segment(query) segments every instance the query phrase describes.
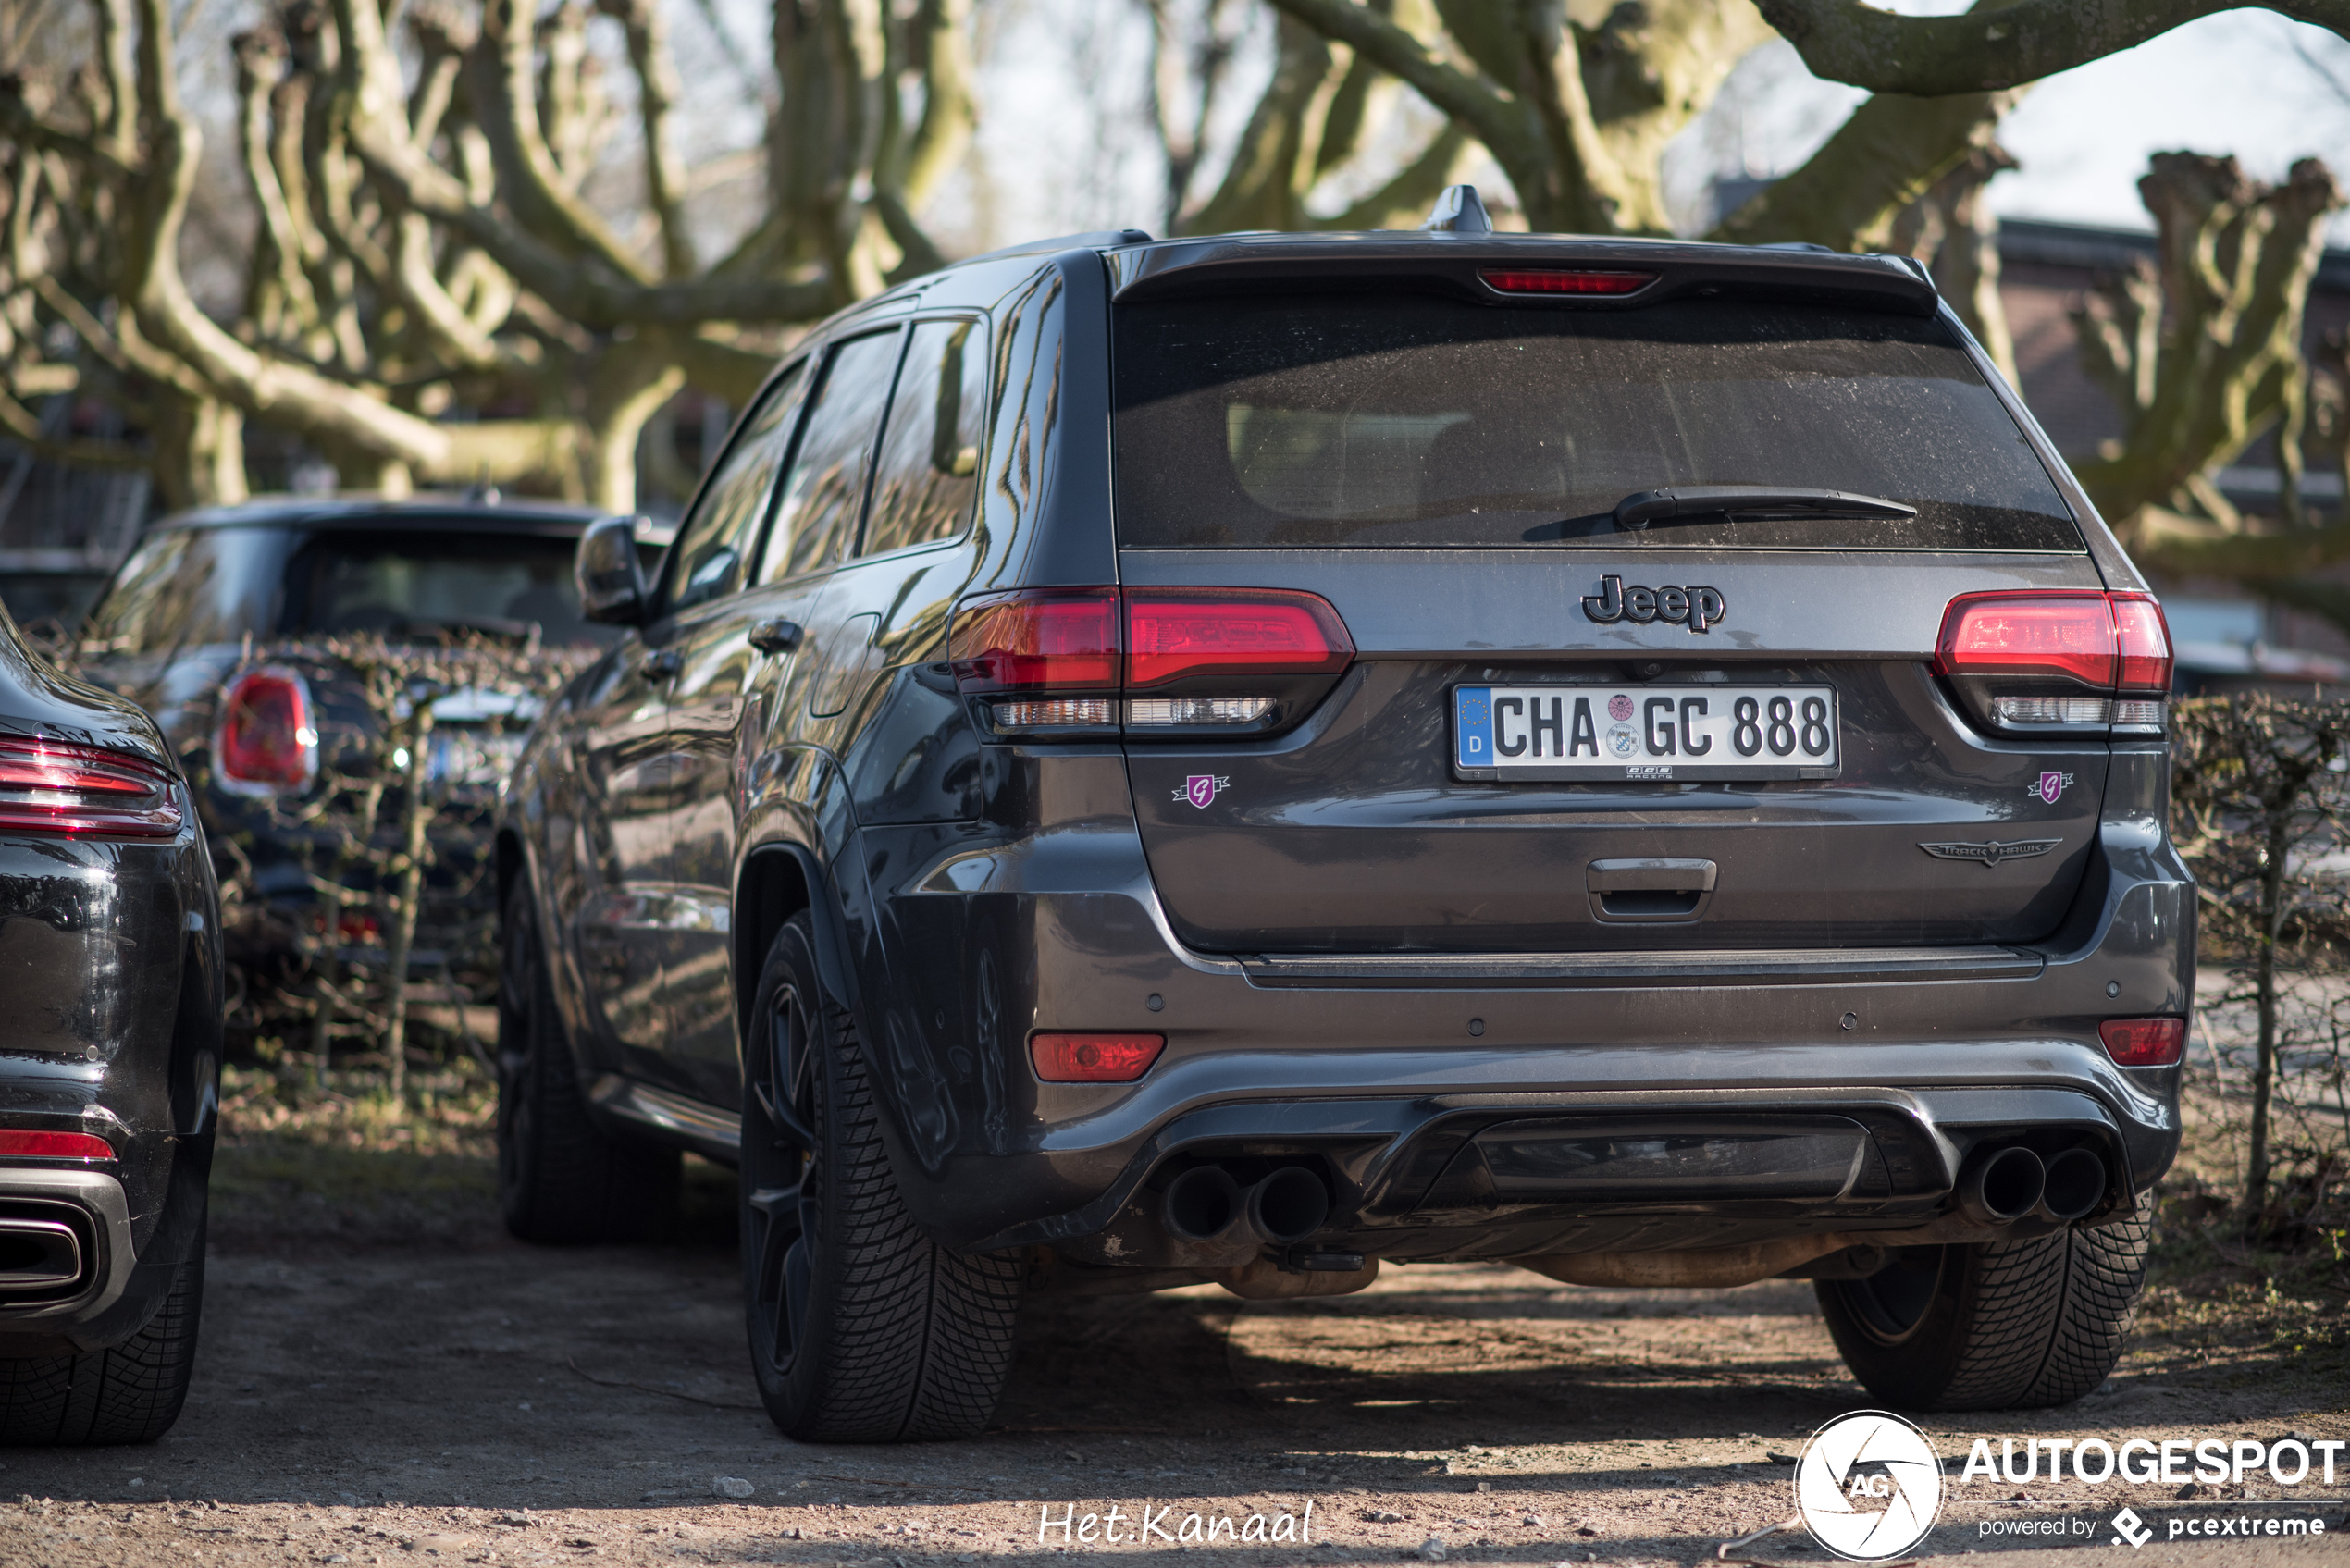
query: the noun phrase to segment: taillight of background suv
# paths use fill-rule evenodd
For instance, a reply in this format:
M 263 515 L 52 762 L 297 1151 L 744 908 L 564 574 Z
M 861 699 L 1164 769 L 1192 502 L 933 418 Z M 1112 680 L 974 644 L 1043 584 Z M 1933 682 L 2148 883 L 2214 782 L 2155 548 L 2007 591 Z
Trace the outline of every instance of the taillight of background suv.
M 318 739 L 308 685 L 299 673 L 273 666 L 249 670 L 237 676 L 224 692 L 213 754 L 216 779 L 231 793 L 262 796 L 306 789 L 316 776 Z
M 178 833 L 183 819 L 167 773 L 146 760 L 111 750 L 18 737 L 0 737 L 0 833 L 35 833 L 99 838 L 170 838 Z
M 1120 731 L 1135 738 L 1266 734 L 1285 728 L 1318 702 L 1352 661 L 1355 648 L 1334 607 L 1317 595 L 1277 588 L 1106 588 L 1023 590 L 969 600 L 958 610 L 948 653 L 960 691 L 980 698 L 996 734 L 1068 736 Z
M 1950 683 L 1976 722 L 1991 733 L 2013 735 L 2109 730 L 2118 734 L 2159 734 L 2163 730 L 2173 661 L 2167 625 L 2158 603 L 2149 595 L 2130 592 L 2043 591 L 1969 594 L 1953 599 L 1946 610 L 1934 668 Z

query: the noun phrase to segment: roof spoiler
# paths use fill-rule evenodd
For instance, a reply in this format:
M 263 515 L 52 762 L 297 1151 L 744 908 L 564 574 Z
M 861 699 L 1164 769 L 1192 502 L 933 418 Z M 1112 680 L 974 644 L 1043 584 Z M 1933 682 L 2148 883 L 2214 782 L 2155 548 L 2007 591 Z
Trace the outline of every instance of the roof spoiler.
M 1125 303 L 1239 293 L 1412 290 L 1441 293 L 1471 302 L 1576 309 L 1637 309 L 1671 299 L 1719 296 L 1844 305 L 1922 316 L 1935 315 L 1940 299 L 1929 277 L 1903 256 L 1847 254 L 1812 246 L 1735 246 L 1698 242 L 1496 232 L 1474 186 L 1457 185 L 1446 190 L 1421 230 L 1318 235 L 1248 234 L 1175 241 L 1106 253 L 1115 302 Z M 1652 276 L 1654 281 L 1628 290 L 1529 294 L 1494 287 L 1485 274 L 1546 270 Z

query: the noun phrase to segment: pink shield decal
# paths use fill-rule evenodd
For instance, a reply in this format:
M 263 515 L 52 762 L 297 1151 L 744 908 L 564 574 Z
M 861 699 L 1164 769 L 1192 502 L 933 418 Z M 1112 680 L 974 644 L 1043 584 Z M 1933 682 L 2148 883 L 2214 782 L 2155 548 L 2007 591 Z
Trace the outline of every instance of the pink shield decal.
M 1205 809 L 1213 802 L 1217 790 L 1217 781 L 1214 775 L 1191 775 L 1186 778 L 1185 797 L 1196 808 Z
M 2058 802 L 2068 781 L 2064 773 L 2054 772 L 2043 772 L 2039 776 L 2036 793 L 2045 804 L 2053 805 Z

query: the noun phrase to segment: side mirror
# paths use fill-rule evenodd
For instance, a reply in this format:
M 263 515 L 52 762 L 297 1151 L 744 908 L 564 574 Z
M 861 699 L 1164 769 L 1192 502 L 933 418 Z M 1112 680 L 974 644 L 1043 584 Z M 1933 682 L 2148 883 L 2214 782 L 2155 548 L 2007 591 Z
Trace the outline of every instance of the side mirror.
M 583 617 L 592 623 L 626 625 L 641 623 L 649 608 L 649 593 L 639 562 L 634 517 L 605 517 L 593 522 L 580 538 L 575 561 L 575 578 Z

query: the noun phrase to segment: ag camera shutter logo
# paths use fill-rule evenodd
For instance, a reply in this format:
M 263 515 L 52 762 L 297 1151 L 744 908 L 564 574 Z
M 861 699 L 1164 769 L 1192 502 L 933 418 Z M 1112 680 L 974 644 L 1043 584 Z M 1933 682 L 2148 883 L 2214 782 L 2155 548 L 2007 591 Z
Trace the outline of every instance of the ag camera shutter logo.
M 1921 1430 L 1897 1414 L 1866 1410 L 1842 1415 L 1815 1431 L 1799 1458 L 1794 1483 L 1796 1511 L 1813 1538 L 1827 1549 L 1849 1560 L 1869 1562 L 1891 1558 L 1909 1550 L 1931 1530 L 1937 1516 L 1942 1494 L 1940 1461 Z

